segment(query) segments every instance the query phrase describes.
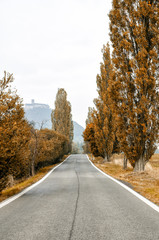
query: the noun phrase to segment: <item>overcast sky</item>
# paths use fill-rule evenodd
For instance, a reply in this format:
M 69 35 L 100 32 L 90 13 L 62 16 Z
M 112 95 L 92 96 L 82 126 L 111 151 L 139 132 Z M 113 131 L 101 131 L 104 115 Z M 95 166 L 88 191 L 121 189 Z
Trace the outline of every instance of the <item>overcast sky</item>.
M 14 74 L 15 79 L 14 84 L 20 96 L 24 101 L 24 103 L 29 103 L 33 98 L 36 102 L 48 104 L 53 108 L 56 95 L 58 88 L 64 88 L 68 94 L 68 99 L 71 103 L 72 107 L 73 120 L 85 127 L 85 122 L 89 106 L 93 107 L 93 99 L 97 96 L 96 89 L 96 76 L 99 72 L 100 64 L 102 60 L 101 47 L 109 41 L 109 21 L 108 14 L 111 8 L 111 0 L 18 0 L 0 0 L 0 7 L 1 11 L 0 18 L 0 78 L 2 78 L 4 70 Z

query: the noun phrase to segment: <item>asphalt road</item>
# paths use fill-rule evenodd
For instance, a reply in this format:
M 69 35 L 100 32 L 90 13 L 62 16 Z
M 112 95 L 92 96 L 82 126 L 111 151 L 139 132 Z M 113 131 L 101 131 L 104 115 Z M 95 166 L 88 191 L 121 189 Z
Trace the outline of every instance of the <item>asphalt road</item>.
M 125 240 L 159 240 L 159 214 L 153 209 L 122 187 L 96 170 L 90 163 L 85 155 L 71 155 L 70 158 L 59 167 L 43 182 L 14 201 L 0 209 L 0 240 L 76 240 Z

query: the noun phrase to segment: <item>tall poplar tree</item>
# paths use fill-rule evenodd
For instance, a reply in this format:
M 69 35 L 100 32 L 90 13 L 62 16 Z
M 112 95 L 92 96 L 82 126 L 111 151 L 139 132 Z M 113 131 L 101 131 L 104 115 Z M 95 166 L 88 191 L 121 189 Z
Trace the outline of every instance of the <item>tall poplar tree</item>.
M 93 112 L 93 108 L 89 107 L 88 106 L 88 111 L 87 118 L 85 124 L 86 122 L 86 127 L 87 125 L 88 124 L 89 124 L 93 122 L 92 114 Z
M 88 153 L 92 152 L 90 153 L 97 155 L 96 153 L 98 153 L 97 147 L 95 141 L 94 133 L 93 120 L 92 116 L 93 110 L 91 107 L 88 107 L 88 111 L 87 118 L 85 124 L 86 122 L 86 128 L 83 133 L 84 143 L 83 147 L 84 153 Z
M 146 163 L 150 158 L 154 152 L 156 147 L 156 143 L 158 139 L 158 82 L 159 50 L 159 2 L 156 0 L 113 0 L 113 7 L 109 15 L 110 19 L 110 33 L 113 49 L 112 57 L 116 73 L 116 79 L 113 84 L 111 93 L 118 118 L 118 139 L 121 144 L 122 150 L 134 168 L 135 171 L 143 171 Z
M 67 101 L 67 95 L 66 91 L 62 88 L 60 88 L 57 93 L 55 103 L 55 108 L 52 112 L 51 116 L 52 124 L 52 129 L 65 136 L 69 139 L 70 147 L 69 151 L 71 148 L 73 137 L 73 124 L 71 110 L 71 105 L 69 101 Z
M 93 113 L 93 118 L 95 134 L 96 143 L 101 156 L 106 160 L 104 161 L 110 161 L 110 158 L 113 152 L 113 148 L 115 140 L 115 129 L 116 131 L 115 122 L 115 117 L 113 113 L 112 104 L 111 99 L 109 94 L 109 90 L 113 73 L 113 68 L 111 63 L 110 52 L 110 48 L 108 43 L 107 46 L 104 46 L 102 51 L 103 53 L 103 63 L 101 63 L 100 70 L 100 74 L 97 75 L 97 84 L 98 98 L 94 100 L 94 101 L 96 108 Z

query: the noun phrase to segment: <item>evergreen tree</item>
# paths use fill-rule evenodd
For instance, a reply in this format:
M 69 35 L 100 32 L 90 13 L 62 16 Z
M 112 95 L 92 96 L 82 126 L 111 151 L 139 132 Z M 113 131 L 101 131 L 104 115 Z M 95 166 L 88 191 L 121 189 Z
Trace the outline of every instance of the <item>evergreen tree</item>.
M 127 158 L 133 166 L 135 171 L 143 171 L 146 163 L 150 158 L 154 152 L 156 147 L 156 143 L 158 139 L 158 66 L 159 32 L 159 2 L 156 0 L 113 0 L 113 7 L 109 15 L 110 19 L 110 33 L 113 49 L 113 53 L 112 57 L 116 73 L 116 78 L 111 89 L 111 96 L 114 101 L 118 122 L 118 131 L 117 135 L 120 142 L 122 150 Z

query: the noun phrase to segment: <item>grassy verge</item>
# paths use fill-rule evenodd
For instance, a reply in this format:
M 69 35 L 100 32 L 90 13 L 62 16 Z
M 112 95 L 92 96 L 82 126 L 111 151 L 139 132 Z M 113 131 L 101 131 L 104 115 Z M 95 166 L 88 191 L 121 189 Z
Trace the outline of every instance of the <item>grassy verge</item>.
M 125 171 L 123 168 L 122 164 L 123 160 L 123 156 L 121 155 L 115 155 L 111 163 L 103 163 L 103 159 L 99 157 L 97 158 L 92 157 L 92 155 L 89 155 L 90 160 L 100 169 L 104 172 L 108 174 L 117 179 L 127 183 L 137 192 L 156 204 L 159 205 L 159 154 L 154 154 L 147 166 L 145 172 L 138 173 L 134 172 L 132 168 L 129 164 L 129 166 Z
M 33 176 L 28 178 L 29 179 L 22 180 L 14 185 L 14 186 L 4 189 L 0 195 L 0 202 L 1 202 L 9 197 L 10 197 L 20 192 L 31 185 L 35 183 L 41 179 L 53 168 L 57 165 L 64 161 L 65 160 L 67 156 L 65 156 L 57 163 L 40 169 L 38 173 Z

